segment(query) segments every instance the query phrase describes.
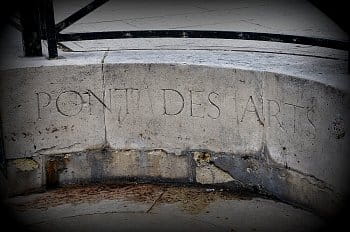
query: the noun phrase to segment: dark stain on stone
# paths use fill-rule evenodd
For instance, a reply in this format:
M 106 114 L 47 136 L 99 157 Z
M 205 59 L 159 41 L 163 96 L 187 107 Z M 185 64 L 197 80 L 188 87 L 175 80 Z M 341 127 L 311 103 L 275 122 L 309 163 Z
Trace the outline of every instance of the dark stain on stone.
M 272 158 L 267 147 L 266 147 L 254 154 L 247 154 L 243 155 L 230 153 L 221 152 L 217 153 L 206 149 L 192 150 L 187 151 L 184 153 L 190 155 L 198 151 L 208 153 L 213 165 L 232 176 L 235 181 L 231 183 L 225 183 L 224 186 L 231 187 L 235 191 L 243 191 L 265 196 L 274 199 L 288 203 L 292 203 L 295 206 L 306 209 L 313 210 L 321 215 L 326 215 L 338 206 L 333 203 L 336 197 L 333 193 L 333 189 L 325 182 L 311 175 L 302 173 L 283 164 L 276 163 Z M 318 203 L 309 198 L 310 195 L 317 195 Z M 339 199 L 335 201 L 340 202 Z
M 45 168 L 46 170 L 46 188 L 50 189 L 58 187 L 60 184 L 59 176 L 62 171 L 66 169 L 66 166 L 69 161 L 68 157 L 64 155 L 58 155 L 54 156 L 50 156 L 46 162 Z
M 271 158 L 268 149 L 265 147 L 260 153 L 243 158 L 238 155 L 227 154 L 223 153 L 219 154 L 212 154 L 212 158 L 215 166 L 227 172 L 235 179 L 242 183 L 242 188 L 257 194 L 261 194 L 273 198 L 307 209 L 311 209 L 316 211 L 321 214 L 329 214 L 324 209 L 328 208 L 329 209 L 335 206 L 331 201 L 334 200 L 333 191 L 326 183 L 318 179 L 313 176 L 304 174 L 290 168 L 290 167 L 276 163 Z M 311 194 L 317 193 L 320 204 L 315 204 L 307 197 Z
M 101 152 L 102 152 L 102 156 L 98 153 L 100 152 L 94 153 L 96 152 L 89 152 L 92 153 L 88 155 L 91 169 L 91 181 L 94 182 L 102 180 L 106 177 L 104 166 L 103 164 L 109 162 L 102 162 L 101 159 L 109 159 L 110 157 L 110 152 L 109 154 L 106 148 L 103 148 Z
M 344 119 L 340 116 L 338 116 L 332 121 L 329 129 L 331 134 L 337 139 L 343 139 L 341 138 L 345 137 L 345 124 Z
M 53 188 L 58 186 L 59 182 L 58 164 L 56 160 L 49 160 L 46 164 L 46 187 L 49 188 Z
M 150 177 L 142 175 L 137 177 L 119 176 L 113 176 L 109 177 L 104 165 L 110 162 L 112 150 L 108 147 L 100 148 L 86 152 L 80 152 L 67 155 L 53 155 L 46 157 L 46 188 L 52 188 L 75 184 L 102 183 L 121 183 L 123 180 L 127 182 L 135 181 L 146 183 L 183 183 L 196 184 L 196 163 L 195 158 L 205 162 L 209 162 L 218 168 L 232 176 L 235 181 L 214 185 L 217 186 L 223 186 L 231 191 L 257 194 L 261 194 L 267 197 L 279 200 L 308 208 L 317 207 L 308 196 L 317 194 L 317 198 L 325 207 L 320 204 L 320 208 L 327 208 L 329 203 L 334 197 L 331 188 L 325 183 L 313 176 L 286 167 L 273 161 L 266 147 L 255 154 L 247 154 L 243 155 L 230 153 L 221 152 L 217 153 L 209 150 L 191 150 L 183 151 L 180 155 L 188 157 L 188 177 L 181 179 L 165 179 L 161 177 Z M 84 178 L 79 179 L 60 180 L 60 173 L 66 169 L 68 163 L 72 162 L 74 169 L 74 163 L 80 160 L 79 155 L 86 155 L 91 169 L 91 175 Z M 161 199 L 170 199 L 166 193 Z M 196 152 L 201 152 L 205 155 L 195 155 Z M 205 202 L 200 202 L 199 205 L 205 205 Z M 184 206 L 189 204 L 188 201 Z

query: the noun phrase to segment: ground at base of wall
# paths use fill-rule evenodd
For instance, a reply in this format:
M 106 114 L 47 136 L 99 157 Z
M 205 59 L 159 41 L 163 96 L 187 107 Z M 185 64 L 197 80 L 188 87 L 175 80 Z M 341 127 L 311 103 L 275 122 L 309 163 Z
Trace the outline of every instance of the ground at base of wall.
M 103 185 L 73 186 L 55 189 L 46 192 L 9 198 L 6 203 L 14 213 L 16 220 L 26 228 L 35 231 L 128 231 L 292 231 L 318 231 L 324 224 L 321 218 L 307 211 L 276 201 L 247 195 L 235 194 L 224 189 L 193 186 L 179 186 L 163 184 L 162 185 L 129 183 L 116 185 Z

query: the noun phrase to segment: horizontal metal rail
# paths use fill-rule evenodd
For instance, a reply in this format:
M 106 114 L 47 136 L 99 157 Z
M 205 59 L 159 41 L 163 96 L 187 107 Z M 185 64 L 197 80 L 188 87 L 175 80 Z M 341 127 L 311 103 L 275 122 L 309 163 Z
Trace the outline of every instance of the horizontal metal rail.
M 71 15 L 67 18 L 60 22 L 55 25 L 56 31 L 58 32 L 63 30 L 71 25 L 91 12 L 105 3 L 110 0 L 96 0 L 92 2 L 79 10 Z
M 73 33 L 68 33 L 64 34 L 58 33 L 57 38 L 59 42 L 66 41 L 97 40 L 100 39 L 114 39 L 137 38 L 202 38 L 225 39 L 232 39 L 249 40 L 264 41 L 288 43 L 296 44 L 309 45 L 344 50 L 348 50 L 350 46 L 350 42 L 329 39 L 309 37 L 292 35 L 278 34 L 254 32 L 230 31 L 214 31 L 192 30 L 139 30 L 135 31 L 117 31 L 95 32 Z

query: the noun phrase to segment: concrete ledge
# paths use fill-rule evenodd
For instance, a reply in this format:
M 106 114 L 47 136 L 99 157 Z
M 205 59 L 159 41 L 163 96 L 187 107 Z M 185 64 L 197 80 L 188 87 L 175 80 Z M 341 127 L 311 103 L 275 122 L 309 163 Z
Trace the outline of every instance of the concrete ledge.
M 281 199 L 312 208 L 323 213 L 330 213 L 341 202 L 348 190 L 345 184 L 348 180 L 349 128 L 350 103 L 348 83 L 347 79 L 337 79 L 336 85 L 315 79 L 262 71 L 214 67 L 201 65 L 165 64 L 121 64 L 104 55 L 101 64 L 83 65 L 67 65 L 11 69 L 2 71 L 0 83 L 1 114 L 5 149 L 8 162 L 10 193 L 15 194 L 48 186 L 141 177 L 172 181 L 197 182 L 206 184 L 239 183 L 245 188 L 252 188 Z M 37 160 L 38 166 L 32 170 L 22 170 L 18 165 L 22 159 Z M 204 157 L 208 165 L 200 162 L 198 157 Z M 195 155 L 193 151 L 206 153 L 210 155 Z

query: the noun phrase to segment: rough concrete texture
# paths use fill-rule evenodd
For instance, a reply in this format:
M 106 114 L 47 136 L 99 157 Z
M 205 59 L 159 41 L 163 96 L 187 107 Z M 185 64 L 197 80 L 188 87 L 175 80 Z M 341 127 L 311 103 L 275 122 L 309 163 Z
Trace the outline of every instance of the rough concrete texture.
M 1 72 L 1 116 L 3 120 L 5 149 L 8 159 L 39 156 L 45 160 L 46 179 L 43 183 L 50 185 L 106 180 L 121 177 L 147 177 L 205 183 L 227 182 L 232 179 L 242 182 L 243 187 L 254 187 L 282 199 L 313 208 L 323 212 L 331 211 L 334 202 L 340 202 L 346 190 L 348 153 L 349 126 L 346 120 L 349 116 L 349 90 L 345 80 L 339 79 L 336 85 L 288 75 L 257 71 L 182 64 L 118 64 L 105 52 L 100 65 L 71 66 L 13 69 Z M 256 161 L 253 168 L 245 163 L 228 162 L 230 167 L 216 161 L 204 167 L 197 167 L 189 150 L 207 150 L 214 154 L 222 154 L 229 160 L 237 156 Z M 49 161 L 52 157 L 61 160 L 57 163 Z M 15 180 L 16 172 L 11 172 Z
M 103 108 L 97 102 L 96 98 L 91 96 L 91 92 L 98 95 L 102 95 L 101 69 L 99 65 L 89 65 L 86 66 L 44 67 L 25 69 L 9 70 L 1 73 L 0 87 L 1 107 L 1 113 L 4 142 L 4 148 L 8 159 L 33 156 L 35 154 L 52 154 L 90 149 L 104 144 Z
M 45 183 L 43 178 L 45 171 L 43 168 L 44 166 L 42 161 L 43 161 L 41 156 L 32 156 L 34 157 L 9 160 L 8 159 L 7 166 L 7 185 L 8 183 L 7 191 L 8 195 L 13 195 L 32 192 L 45 189 L 43 187 Z
M 107 139 L 111 148 L 156 148 L 160 147 L 166 150 L 176 150 L 181 151 L 187 148 L 198 149 L 206 149 L 218 151 L 234 151 L 238 153 L 253 153 L 258 152 L 262 143 L 262 124 L 250 122 L 255 119 L 255 114 L 250 113 L 251 109 L 246 109 L 247 103 L 252 104 L 260 97 L 259 87 L 260 83 L 260 77 L 258 73 L 224 69 L 218 70 L 213 68 L 178 65 L 136 65 L 132 68 L 128 65 L 122 65 L 104 64 L 106 96 L 107 104 L 111 103 L 110 108 L 106 110 L 107 133 Z M 242 78 L 246 82 L 242 89 L 239 83 Z M 239 117 L 240 125 L 236 125 L 234 117 Z M 256 105 L 261 112 L 261 105 Z M 128 125 L 138 125 L 133 128 Z M 235 101 L 236 96 L 240 99 Z
M 343 191 L 343 185 L 347 170 L 345 165 L 349 151 L 348 140 L 348 125 L 345 119 L 349 118 L 349 99 L 348 90 L 343 91 L 312 81 L 284 75 L 229 69 L 222 69 L 183 65 L 135 65 L 131 69 L 130 65 L 114 65 L 104 64 L 105 85 L 108 107 L 106 107 L 107 140 L 111 148 L 118 149 L 132 148 L 137 149 L 161 147 L 166 150 L 207 149 L 213 151 L 248 155 L 259 154 L 266 145 L 273 160 L 279 164 L 329 183 L 335 191 Z
M 118 180 L 156 180 L 160 181 L 164 180 L 176 182 L 190 182 L 192 177 L 190 171 L 190 160 L 186 155 L 178 156 L 167 153 L 161 150 L 144 151 L 136 150 L 131 150 L 107 151 L 95 151 L 46 156 L 45 166 L 46 176 L 46 187 L 55 187 L 64 185 Z
M 195 169 L 196 182 L 198 183 L 205 184 L 211 184 L 224 183 L 234 181 L 234 180 L 231 175 L 218 168 L 212 164 L 211 163 L 211 157 L 210 153 L 202 152 L 195 152 L 193 153 L 193 157 L 196 166 Z
M 127 185 L 103 185 L 67 188 L 63 188 L 39 194 L 9 198 L 8 203 L 16 213 L 19 222 L 24 224 L 25 228 L 37 231 L 67 231 L 94 231 L 98 230 L 109 231 L 164 231 L 315 231 L 325 225 L 322 219 L 307 211 L 279 202 L 247 195 L 233 194 L 222 189 L 210 189 L 202 188 L 164 185 L 131 184 Z
M 336 211 L 339 206 L 339 202 L 342 202 L 342 196 L 335 193 L 331 186 L 325 182 L 318 179 L 313 176 L 309 176 L 292 169 L 276 163 L 271 159 L 267 149 L 258 155 L 240 155 L 220 153 L 206 152 L 210 154 L 210 160 L 215 166 L 221 170 L 229 173 L 233 177 L 234 182 L 229 184 L 239 184 L 245 189 L 249 189 L 255 192 L 271 195 L 285 201 L 297 203 L 300 206 L 311 208 L 316 211 L 326 215 Z

